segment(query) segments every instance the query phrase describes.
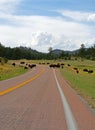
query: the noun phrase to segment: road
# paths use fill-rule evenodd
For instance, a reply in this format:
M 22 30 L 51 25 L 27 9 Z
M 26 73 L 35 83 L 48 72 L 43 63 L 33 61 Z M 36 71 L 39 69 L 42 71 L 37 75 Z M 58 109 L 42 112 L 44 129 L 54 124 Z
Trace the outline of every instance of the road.
M 95 130 L 95 115 L 94 111 L 92 111 L 85 101 L 73 90 L 71 88 L 60 74 L 59 70 L 57 69 L 51 69 L 47 66 L 42 66 L 40 65 L 23 75 L 8 80 L 2 81 L 0 83 L 0 130 Z

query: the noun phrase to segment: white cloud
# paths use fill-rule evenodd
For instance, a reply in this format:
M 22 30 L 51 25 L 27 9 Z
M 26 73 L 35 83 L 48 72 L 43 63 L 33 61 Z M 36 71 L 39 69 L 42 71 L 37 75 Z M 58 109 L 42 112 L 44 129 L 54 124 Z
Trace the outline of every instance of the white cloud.
M 92 21 L 95 22 L 95 13 L 90 15 L 89 14 L 88 21 Z
M 63 16 L 73 19 L 71 20 L 82 21 L 87 22 L 92 21 L 90 22 L 95 22 L 95 13 L 87 12 L 77 11 L 65 10 L 61 10 L 57 12 L 61 13 Z
M 22 1 L 20 0 L 0 0 L 0 12 L 6 13 L 10 13 L 9 14 L 13 12 L 14 12 L 14 11 L 19 3 Z
M 54 48 L 56 48 L 68 50 L 72 50 L 76 49 L 80 47 L 81 43 L 85 43 L 88 45 L 89 45 L 93 44 L 95 40 L 94 36 L 95 32 L 95 28 L 93 26 L 93 29 L 90 25 L 86 25 L 78 22 L 68 21 L 66 21 L 60 17 L 55 17 L 37 16 L 18 16 L 10 14 L 2 14 L 1 16 L 0 14 L 0 18 L 2 18 L 9 22 L 11 24 L 4 25 L 0 25 L 0 43 L 1 41 L 4 45 L 13 47 L 16 46 L 21 46 L 19 45 L 30 47 L 34 49 L 36 49 L 40 51 L 46 52 L 50 46 Z

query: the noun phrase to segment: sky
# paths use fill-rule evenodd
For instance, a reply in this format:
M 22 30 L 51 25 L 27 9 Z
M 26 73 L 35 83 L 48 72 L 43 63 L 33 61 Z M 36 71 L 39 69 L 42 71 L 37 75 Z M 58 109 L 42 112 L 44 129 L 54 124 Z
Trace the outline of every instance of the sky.
M 41 52 L 48 52 L 49 47 L 52 47 L 53 49 L 70 50 L 75 50 L 80 48 L 81 44 L 85 44 L 86 47 L 90 47 L 94 45 L 95 43 L 95 0 L 0 0 L 0 41 L 4 46 L 14 48 L 12 47 L 26 46 Z

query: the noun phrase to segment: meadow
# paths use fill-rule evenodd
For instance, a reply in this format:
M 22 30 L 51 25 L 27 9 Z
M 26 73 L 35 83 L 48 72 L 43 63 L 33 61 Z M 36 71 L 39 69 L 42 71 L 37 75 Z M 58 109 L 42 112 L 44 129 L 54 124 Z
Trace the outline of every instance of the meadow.
M 3 65 L 1 63 L 0 66 L 0 81 L 8 79 L 19 75 L 24 74 L 27 70 L 26 71 L 23 67 L 19 67 L 19 65 L 14 66 L 16 67 L 12 66 L 12 64 L 8 63 Z
M 61 73 L 65 78 L 70 85 L 70 86 L 76 90 L 78 94 L 85 98 L 92 107 L 95 108 L 95 65 L 95 61 L 90 61 L 86 60 L 84 61 L 69 61 L 65 62 L 64 68 L 62 70 L 62 68 L 60 69 Z M 92 73 L 84 72 L 83 69 L 85 69 L 85 68 L 89 70 L 93 70 L 94 72 Z M 79 72 L 80 73 L 76 73 L 76 69 L 75 71 L 74 68 L 78 68 Z M 72 66 L 68 66 L 69 63 Z

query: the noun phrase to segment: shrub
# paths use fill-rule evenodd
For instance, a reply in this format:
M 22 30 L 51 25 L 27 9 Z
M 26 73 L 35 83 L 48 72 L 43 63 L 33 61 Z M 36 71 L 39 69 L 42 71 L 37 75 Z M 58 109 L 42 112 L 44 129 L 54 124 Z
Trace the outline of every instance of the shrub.
M 3 64 L 8 62 L 8 60 L 9 59 L 0 57 L 0 62 L 3 66 Z

